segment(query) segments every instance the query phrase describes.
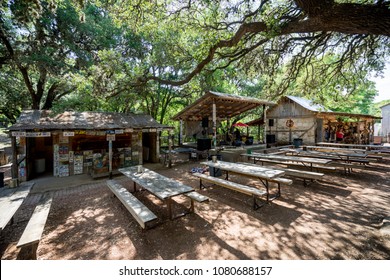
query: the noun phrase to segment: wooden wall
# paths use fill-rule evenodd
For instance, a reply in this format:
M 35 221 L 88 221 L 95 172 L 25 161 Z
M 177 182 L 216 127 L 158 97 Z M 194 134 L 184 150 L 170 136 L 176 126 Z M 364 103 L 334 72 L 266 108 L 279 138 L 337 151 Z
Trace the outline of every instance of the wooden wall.
M 271 135 L 275 135 L 276 144 L 288 144 L 293 142 L 293 140 L 297 138 L 302 139 L 304 144 L 312 144 L 316 142 L 317 128 L 317 119 L 314 113 L 287 98 L 283 98 L 277 103 L 279 104 L 267 112 L 267 119 L 273 119 L 274 121 L 273 127 L 269 125 L 269 120 L 266 124 L 267 126 L 267 134 Z M 288 122 L 293 123 L 292 128 L 288 127 Z
M 381 134 L 385 139 L 383 140 L 388 141 L 389 141 L 390 133 L 390 104 L 386 105 L 381 108 L 382 114 L 382 121 L 381 130 Z

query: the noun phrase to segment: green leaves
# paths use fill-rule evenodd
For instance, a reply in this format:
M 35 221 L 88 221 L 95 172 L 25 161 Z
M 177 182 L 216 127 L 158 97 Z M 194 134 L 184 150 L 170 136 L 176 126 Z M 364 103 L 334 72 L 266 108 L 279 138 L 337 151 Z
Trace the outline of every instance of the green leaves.
M 167 121 L 171 113 L 189 104 L 206 89 L 276 100 L 284 94 L 304 95 L 336 109 L 367 111 L 376 91 L 366 78 L 373 71 L 381 71 L 389 54 L 389 37 L 385 35 L 387 31 L 369 30 L 370 26 L 387 26 L 386 9 L 375 1 L 281 1 L 277 0 L 255 1 L 162 0 L 142 1 L 122 0 L 116 1 L 106 0 L 84 1 L 58 0 L 42 0 L 28 1 L 16 0 L 2 4 L 1 25 L 0 63 L 24 89 L 19 91 L 32 109 L 54 106 L 63 109 L 68 107 L 103 110 L 134 111 L 145 111 L 162 121 Z M 371 14 L 373 6 L 382 17 L 370 22 L 369 26 L 362 26 L 361 17 L 354 18 L 352 12 Z M 10 87 L 7 92 L 15 91 Z

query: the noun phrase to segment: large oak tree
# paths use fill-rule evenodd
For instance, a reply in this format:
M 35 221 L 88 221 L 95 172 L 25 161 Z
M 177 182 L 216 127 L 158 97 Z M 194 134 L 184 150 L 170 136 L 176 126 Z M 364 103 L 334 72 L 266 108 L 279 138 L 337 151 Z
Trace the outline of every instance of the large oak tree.
M 47 109 L 76 87 L 75 81 L 69 78 L 75 73 L 80 75 L 79 81 L 91 82 L 85 88 L 91 87 L 93 92 L 103 97 L 117 98 L 117 102 L 108 103 L 126 111 L 136 107 L 165 118 L 166 107 L 175 102 L 189 102 L 190 98 L 182 98 L 212 85 L 210 77 L 225 72 L 227 76 L 241 70 L 237 76 L 230 79 L 240 87 L 239 80 L 248 79 L 248 84 L 242 83 L 242 90 L 249 85 L 260 85 L 265 98 L 274 98 L 290 89 L 305 86 L 309 89 L 332 88 L 342 92 L 358 90 L 370 72 L 381 72 L 389 56 L 390 10 L 390 1 L 358 0 L 353 1 L 309 0 L 286 1 L 278 0 L 239 0 L 235 1 L 219 0 L 119 0 L 115 1 L 107 0 L 73 1 L 67 0 L 39 0 L 35 1 L 15 0 L 3 2 L 0 21 L 0 66 L 6 73 L 14 73 L 13 81 L 20 80 L 24 86 L 23 96 L 28 96 L 32 109 Z M 22 87 L 9 88 L 5 85 L 9 94 Z
M 75 1 L 35 1 L 15 0 L 3 2 L 0 7 L 0 67 L 4 72 L 15 73 L 15 76 L 9 76 L 9 81 L 17 81 L 20 76 L 20 81 L 24 86 L 24 90 L 18 91 L 13 91 L 13 95 L 29 101 L 31 109 L 50 109 L 56 101 L 75 90 L 76 86 L 72 79 L 72 74 L 78 73 L 97 62 L 97 51 L 116 45 L 114 40 L 118 37 L 118 31 L 113 25 L 110 18 L 105 11 L 94 5 L 87 5 L 81 10 L 74 5 Z M 3 112 L 8 108 L 3 108 Z
M 237 1 L 205 1 L 178 0 L 169 2 L 165 7 L 166 22 L 176 22 L 184 32 L 193 32 L 197 30 L 200 37 L 199 46 L 203 51 L 201 55 L 195 55 L 189 51 L 183 51 L 176 59 L 189 65 L 188 61 L 192 58 L 191 67 L 187 67 L 175 81 L 161 73 L 157 75 L 145 71 L 144 75 L 136 77 L 139 86 L 150 81 L 177 86 L 184 85 L 203 71 L 211 71 L 227 67 L 233 63 L 240 62 L 243 67 L 255 67 L 260 72 L 275 76 L 282 65 L 288 66 L 284 68 L 286 86 L 304 71 L 310 71 L 311 63 L 326 55 L 333 55 L 335 59 L 331 64 L 323 65 L 327 78 L 352 72 L 365 75 L 371 70 L 378 71 L 382 70 L 389 53 L 390 17 L 390 1 L 362 1 L 305 0 L 287 1 L 266 0 L 260 1 L 245 0 Z M 149 6 L 142 10 L 143 6 L 139 3 L 132 8 L 143 12 L 151 10 Z

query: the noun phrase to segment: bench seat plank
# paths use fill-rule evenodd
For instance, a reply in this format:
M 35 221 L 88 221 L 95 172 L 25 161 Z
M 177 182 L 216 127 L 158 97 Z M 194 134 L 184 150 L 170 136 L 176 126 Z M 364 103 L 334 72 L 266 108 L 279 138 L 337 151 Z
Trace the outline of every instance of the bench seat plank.
M 304 170 L 292 169 L 284 168 L 273 166 L 267 166 L 267 168 L 285 171 L 285 174 L 291 176 L 306 179 L 310 179 L 315 180 L 320 179 L 326 174 L 322 173 L 309 171 Z M 243 162 L 240 164 L 251 165 L 255 165 L 255 164 Z
M 197 192 L 193 191 L 194 192 L 191 192 L 184 194 L 186 197 L 192 198 L 191 199 L 201 203 L 203 202 L 207 202 L 209 201 L 209 197 L 208 197 Z
M 206 196 L 199 193 L 195 191 L 191 191 L 193 192 L 186 193 L 183 195 L 191 199 L 191 205 L 189 210 L 191 211 L 189 212 L 194 212 L 194 201 L 196 201 L 200 203 L 209 202 L 209 197 Z
M 287 178 L 276 178 L 268 180 L 271 182 L 274 182 L 285 185 L 290 185 L 292 184 L 292 180 L 291 180 Z
M 52 201 L 52 195 L 43 195 L 37 205 L 17 245 L 18 248 L 30 245 L 39 242 L 41 238 L 47 219 L 51 207 Z
M 194 173 L 193 175 L 200 178 L 201 179 L 207 181 L 211 183 L 214 183 L 221 186 L 247 194 L 252 195 L 262 196 L 267 194 L 266 191 L 262 190 L 256 188 L 243 185 L 237 183 L 214 177 L 199 173 Z
M 157 216 L 140 201 L 125 188 L 116 181 L 114 180 L 108 180 L 107 185 L 110 189 L 123 204 L 126 208 L 137 221 L 142 228 L 146 228 L 146 224 L 153 221 L 157 219 Z
M 233 182 L 203 174 L 199 173 L 194 173 L 193 175 L 199 178 L 201 183 L 203 179 L 204 180 L 214 184 L 236 191 L 249 195 L 253 196 L 253 209 L 256 210 L 266 204 L 258 204 L 258 203 L 256 198 L 265 195 L 267 196 L 267 201 L 268 203 L 269 196 L 267 192 L 263 190 L 257 189 L 258 188 L 243 185 Z M 192 207 L 193 209 L 193 204 Z
M 310 168 L 310 166 L 304 166 L 304 165 L 300 163 L 296 163 L 283 161 L 278 160 L 262 159 L 256 159 L 256 161 L 264 162 L 267 163 L 280 164 L 290 166 L 295 166 L 305 168 Z M 335 171 L 336 169 L 336 167 L 328 166 L 317 165 L 313 165 L 313 169 L 315 169 L 320 170 L 318 169 L 324 170 Z M 268 169 L 268 166 L 267 167 Z

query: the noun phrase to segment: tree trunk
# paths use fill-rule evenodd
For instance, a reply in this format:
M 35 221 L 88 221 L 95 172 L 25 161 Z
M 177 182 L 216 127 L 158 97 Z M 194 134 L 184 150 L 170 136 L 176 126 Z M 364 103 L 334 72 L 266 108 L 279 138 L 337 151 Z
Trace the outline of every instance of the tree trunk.
M 58 87 L 58 83 L 53 83 L 49 89 L 47 95 L 45 102 L 42 108 L 44 110 L 48 110 L 52 108 L 54 100 L 55 100 L 56 96 L 56 91 Z

